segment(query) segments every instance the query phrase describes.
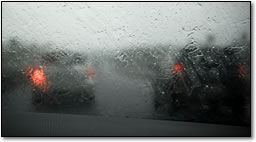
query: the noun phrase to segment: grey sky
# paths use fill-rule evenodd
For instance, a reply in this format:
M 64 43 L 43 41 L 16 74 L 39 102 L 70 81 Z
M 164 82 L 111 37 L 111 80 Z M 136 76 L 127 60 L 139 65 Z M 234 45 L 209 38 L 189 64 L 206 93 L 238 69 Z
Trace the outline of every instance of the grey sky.
M 240 37 L 243 32 L 250 34 L 250 3 L 241 2 L 219 3 L 211 2 L 199 3 L 195 2 L 183 3 L 177 3 L 173 2 L 167 3 L 112 3 L 88 3 L 84 2 L 80 3 L 27 3 L 12 3 L 3 3 L 3 26 L 2 30 L 3 34 L 3 41 L 16 36 L 25 41 L 41 43 L 45 43 L 50 42 L 62 47 L 73 48 L 119 48 L 136 45 L 136 46 L 145 45 L 167 44 L 178 45 L 183 45 L 193 40 L 200 42 L 205 41 L 206 35 L 211 34 L 216 35 L 216 44 L 225 44 L 230 43 L 235 39 Z

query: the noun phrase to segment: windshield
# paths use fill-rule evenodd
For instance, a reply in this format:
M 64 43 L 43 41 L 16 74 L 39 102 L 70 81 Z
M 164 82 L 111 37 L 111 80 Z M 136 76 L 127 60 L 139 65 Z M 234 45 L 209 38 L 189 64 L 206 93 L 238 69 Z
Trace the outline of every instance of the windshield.
M 211 123 L 220 123 L 236 125 L 250 125 L 250 108 L 251 104 L 250 79 L 250 3 L 242 2 L 145 2 L 124 3 L 120 2 L 50 2 L 3 2 L 2 9 L 2 112 L 33 112 L 95 115 L 111 117 L 191 121 Z

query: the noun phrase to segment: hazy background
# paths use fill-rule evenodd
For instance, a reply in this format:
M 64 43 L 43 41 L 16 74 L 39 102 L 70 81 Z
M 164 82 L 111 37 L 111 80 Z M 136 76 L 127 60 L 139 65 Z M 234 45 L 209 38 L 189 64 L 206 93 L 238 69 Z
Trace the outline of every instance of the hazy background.
M 199 43 L 205 41 L 205 36 L 210 34 L 215 36 L 215 42 L 220 45 L 232 43 L 242 35 L 250 36 L 250 3 L 236 2 L 179 2 L 147 3 L 143 2 L 125 3 L 111 2 L 105 3 L 81 2 L 68 3 L 64 2 L 52 3 L 42 3 L 38 2 L 28 3 L 13 2 L 9 3 L 3 3 L 2 16 L 2 20 L 3 43 L 11 37 L 19 37 L 22 41 L 41 43 L 51 43 L 62 48 L 81 49 L 111 49 L 128 47 L 133 46 L 143 46 L 160 44 L 185 45 L 186 43 L 195 41 Z

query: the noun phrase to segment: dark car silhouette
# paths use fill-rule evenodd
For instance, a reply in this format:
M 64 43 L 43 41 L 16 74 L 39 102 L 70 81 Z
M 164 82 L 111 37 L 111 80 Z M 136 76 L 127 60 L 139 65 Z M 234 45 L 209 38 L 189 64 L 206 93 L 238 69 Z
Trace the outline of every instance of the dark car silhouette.
M 83 64 L 81 57 L 79 60 L 69 56 L 69 54 L 64 52 L 60 52 L 54 53 L 52 52 L 42 57 L 42 62 L 29 66 L 26 70 L 26 76 L 30 83 L 32 87 L 33 97 L 32 95 L 32 100 L 34 104 L 38 104 L 61 105 L 74 105 L 84 103 L 89 103 L 93 102 L 94 98 L 94 83 L 95 73 L 92 67 L 88 66 L 85 62 Z
M 155 105 L 155 109 L 162 108 L 168 110 L 170 114 L 181 119 L 198 121 L 223 123 L 240 124 L 250 123 L 249 108 L 248 108 L 250 101 L 250 85 L 248 85 L 250 81 L 250 49 L 246 46 L 232 46 L 224 48 L 217 47 L 205 48 L 198 48 L 200 47 L 190 45 L 182 49 L 176 54 L 175 60 L 170 68 L 171 72 L 168 79 L 163 80 L 157 79 L 155 83 L 156 92 Z

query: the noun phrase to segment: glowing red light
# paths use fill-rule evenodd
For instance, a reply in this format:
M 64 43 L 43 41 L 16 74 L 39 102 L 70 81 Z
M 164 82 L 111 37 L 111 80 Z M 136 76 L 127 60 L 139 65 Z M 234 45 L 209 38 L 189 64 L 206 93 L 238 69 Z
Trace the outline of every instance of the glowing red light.
M 38 68 L 31 68 L 29 67 L 26 73 L 26 76 L 30 78 L 30 80 L 34 86 L 39 88 L 40 90 L 44 92 L 48 90 L 47 89 L 51 86 L 52 83 L 49 81 L 47 81 L 47 77 L 44 72 L 44 71 L 46 68 L 45 66 L 41 67 L 41 66 Z
M 240 65 L 238 69 L 239 76 L 242 78 L 244 78 L 246 76 L 245 67 L 244 65 Z
M 183 69 L 183 65 L 181 64 L 175 64 L 173 67 L 174 72 L 177 73 L 182 71 Z
M 89 73 L 87 74 L 91 74 L 94 73 L 94 69 L 91 67 L 89 67 L 87 71 Z
M 85 77 L 91 79 L 89 80 L 94 80 L 94 79 L 96 76 L 94 69 L 91 67 L 90 66 L 87 70 L 87 77 Z

